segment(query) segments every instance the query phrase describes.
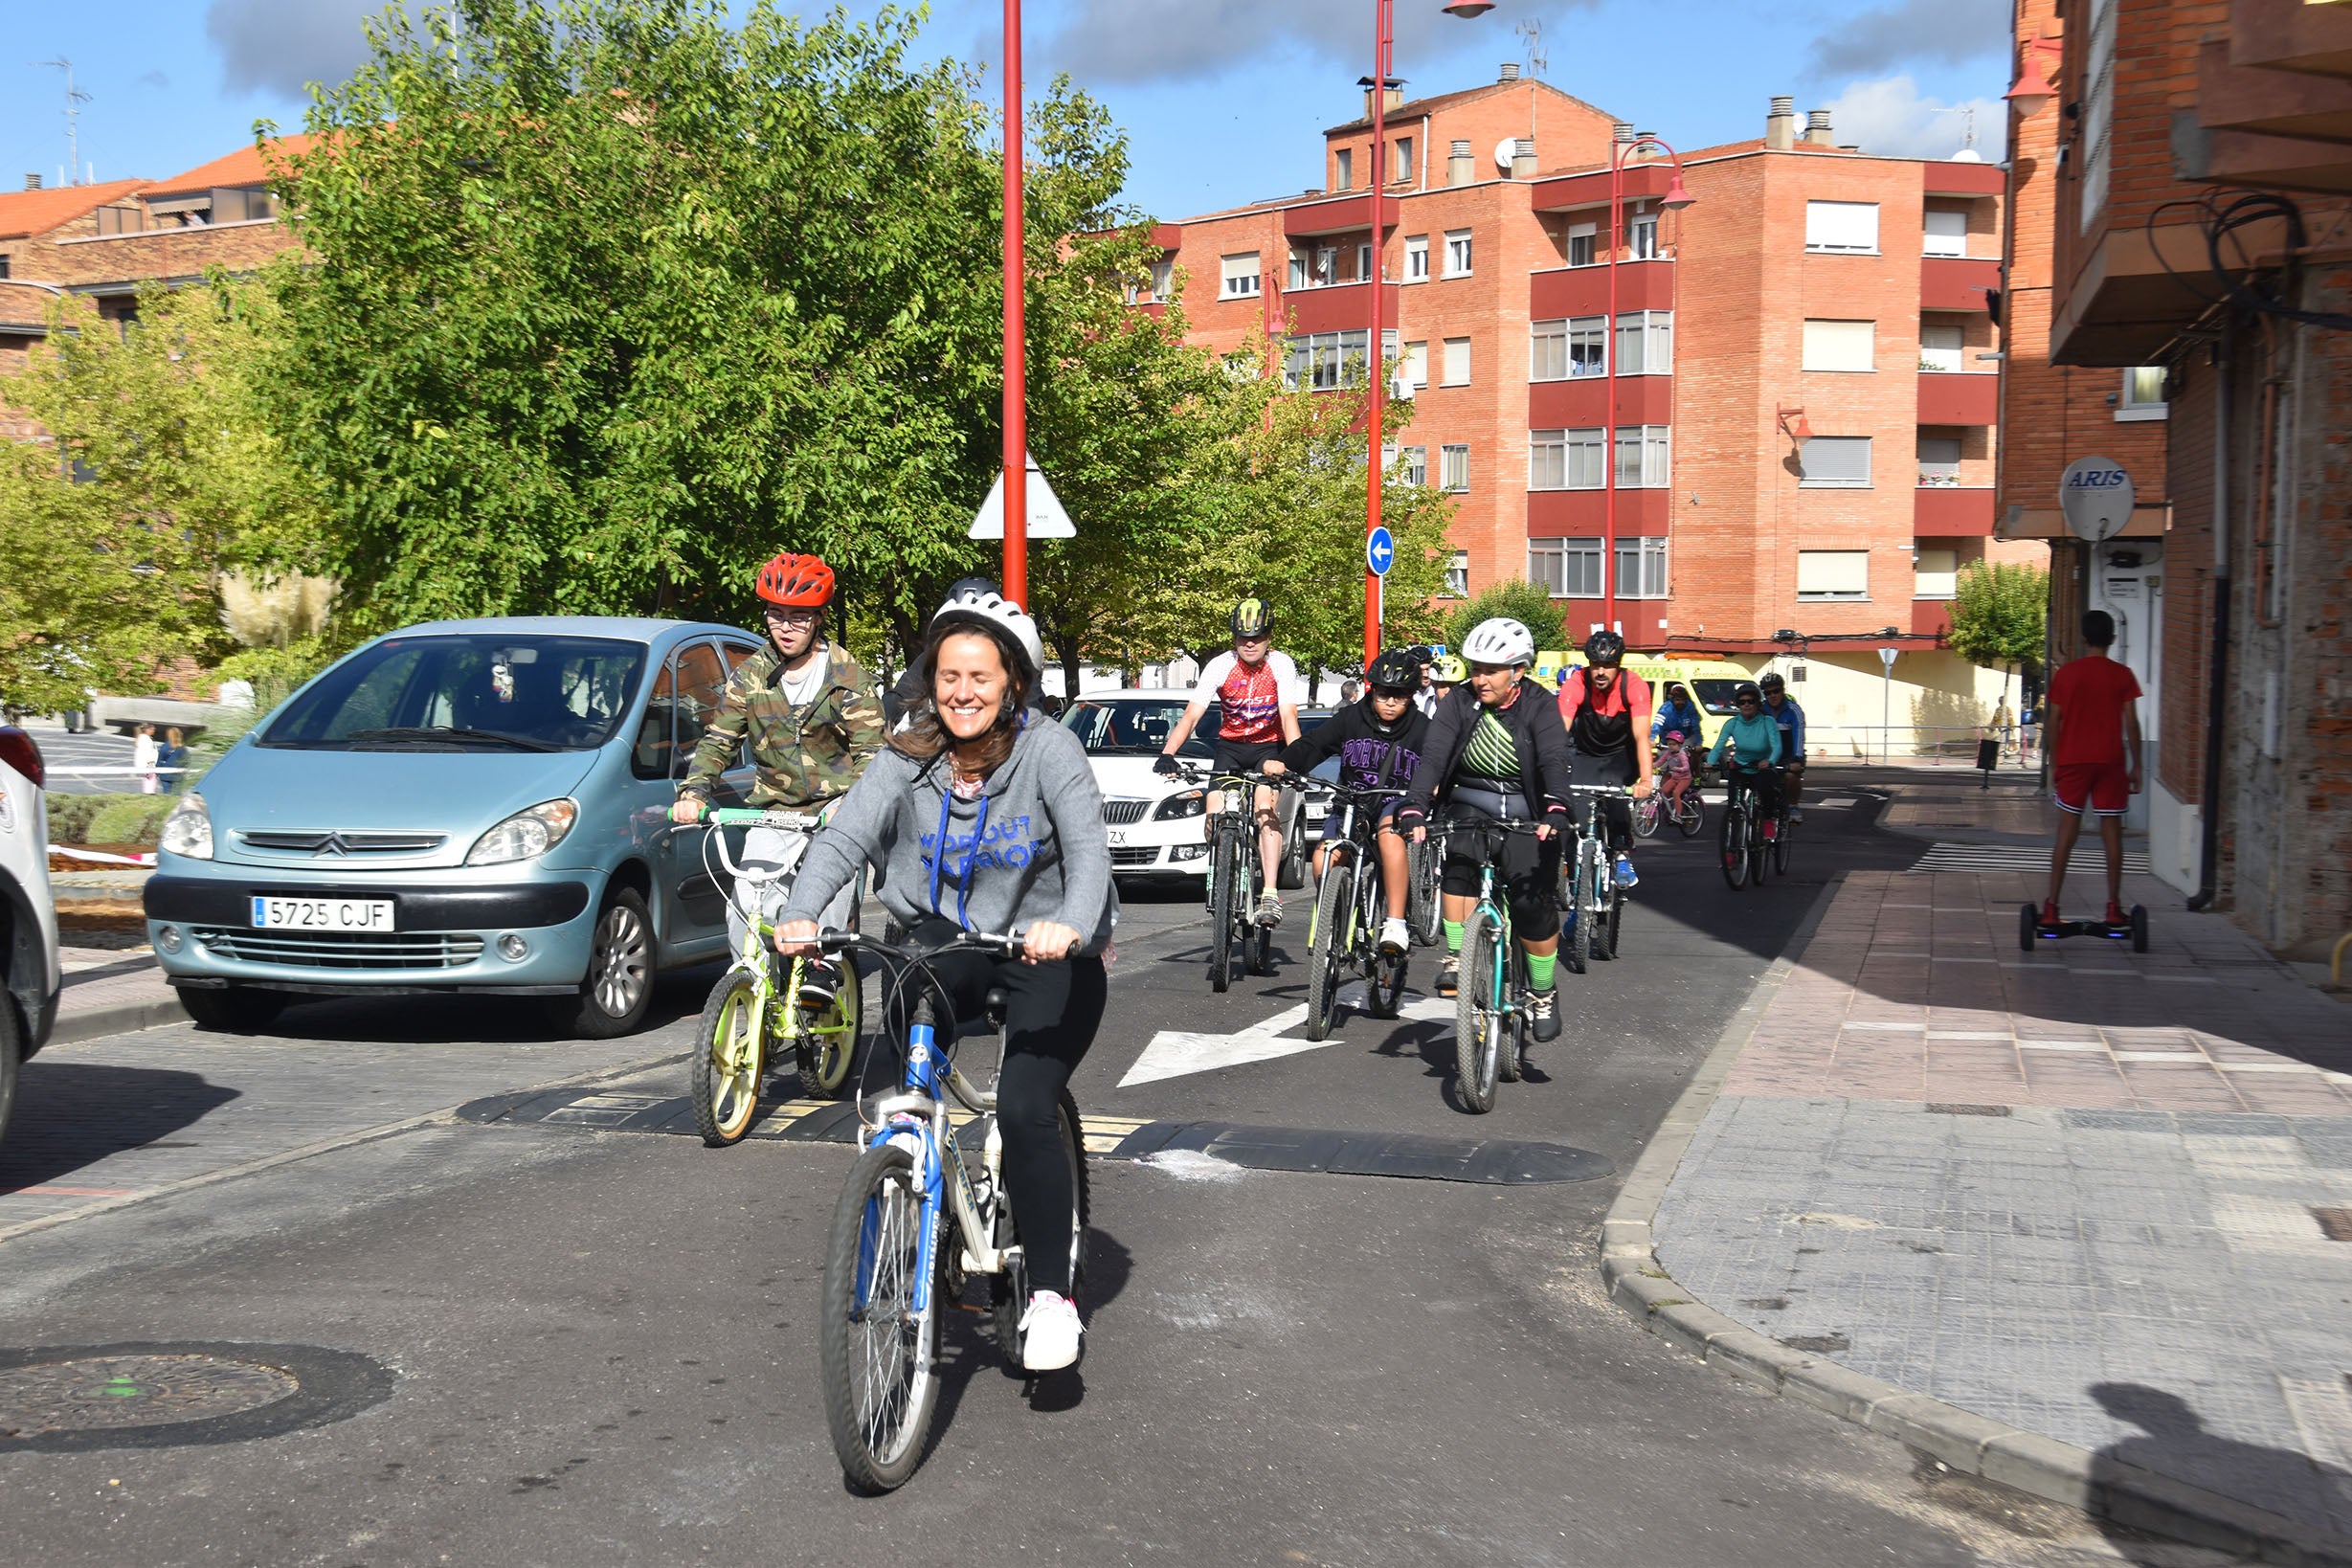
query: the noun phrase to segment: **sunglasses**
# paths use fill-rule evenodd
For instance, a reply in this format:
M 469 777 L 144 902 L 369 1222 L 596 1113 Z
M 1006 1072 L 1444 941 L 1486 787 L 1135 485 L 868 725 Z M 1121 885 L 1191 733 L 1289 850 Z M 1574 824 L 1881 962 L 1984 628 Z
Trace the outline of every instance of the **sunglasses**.
M 1736 700 L 1736 706 L 1760 706 L 1760 699 L 1754 697 L 1741 697 Z

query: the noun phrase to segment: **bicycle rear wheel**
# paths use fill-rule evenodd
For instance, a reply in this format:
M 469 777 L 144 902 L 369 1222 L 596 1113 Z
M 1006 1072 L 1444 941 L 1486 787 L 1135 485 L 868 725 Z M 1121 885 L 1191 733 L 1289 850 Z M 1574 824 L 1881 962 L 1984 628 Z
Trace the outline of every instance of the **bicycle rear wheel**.
M 1748 814 L 1746 827 L 1749 855 L 1750 881 L 1760 888 L 1766 882 L 1770 864 L 1770 845 L 1763 836 L 1762 818 L 1752 808 Z
M 764 1064 L 766 1022 L 754 975 L 733 968 L 714 986 L 697 1027 L 690 1074 L 690 1092 L 698 1131 L 707 1147 L 728 1147 L 741 1139 L 753 1120 Z
M 837 1100 L 847 1081 L 860 1040 L 862 1010 L 862 985 L 852 957 L 845 954 L 834 961 L 840 966 L 841 984 L 832 1002 L 820 1012 L 795 1016 L 795 1050 L 800 1088 L 804 1098 Z
M 1503 1030 L 1496 927 L 1490 919 L 1475 914 L 1464 950 L 1457 1001 L 1457 1064 L 1461 1092 L 1467 1109 L 1481 1115 L 1493 1109 Z
M 1746 809 L 1736 801 L 1727 806 L 1719 833 L 1721 869 L 1728 886 L 1736 891 L 1745 886 L 1749 875 L 1749 858 L 1746 841 Z
M 828 1427 L 840 1467 L 853 1487 L 870 1492 L 890 1490 L 907 1482 L 920 1463 L 938 1393 L 936 1363 L 942 1301 L 935 1288 L 927 1310 L 915 1308 L 926 1213 L 908 1150 L 884 1142 L 868 1149 L 858 1160 L 832 1217 L 820 1307 L 819 1348 Z
M 1694 783 L 1685 794 L 1683 810 L 1676 818 L 1677 826 L 1685 839 L 1696 838 L 1704 829 L 1706 820 L 1705 805 Z
M 1635 834 L 1642 839 L 1649 839 L 1656 835 L 1661 825 L 1662 801 L 1659 794 L 1653 791 L 1651 795 L 1635 803 L 1633 809 L 1633 825 Z
M 1776 838 L 1773 841 L 1771 855 L 1775 873 L 1783 877 L 1787 874 L 1792 855 L 1793 825 L 1784 808 L 1777 821 Z
M 1244 885 L 1240 877 L 1235 834 L 1225 826 L 1217 831 L 1211 861 L 1211 876 L 1214 884 L 1209 904 L 1209 916 L 1211 928 L 1209 975 L 1213 991 L 1221 994 L 1228 990 L 1231 979 L 1231 946 L 1235 923 L 1234 903 Z
M 1244 974 L 1263 976 L 1271 974 L 1271 931 L 1256 918 L 1257 907 L 1266 891 L 1259 858 L 1259 846 L 1253 833 L 1238 850 L 1245 869 L 1236 886 L 1241 889 L 1241 922 L 1240 946 Z
M 1065 1159 L 1069 1167 L 1074 1197 L 1070 1299 L 1075 1303 L 1084 1286 L 1085 1240 L 1090 1218 L 1090 1185 L 1084 1154 L 1082 1120 L 1073 1096 L 1065 1087 L 1059 1101 L 1058 1117 Z M 1018 1259 L 1007 1272 L 991 1280 L 992 1321 L 1004 1370 L 1008 1376 L 1027 1377 L 1019 1323 L 1030 1290 L 1028 1271 Z M 1019 1242 L 1009 1205 L 999 1201 L 997 1225 L 998 1246 L 1009 1247 Z
M 1350 918 L 1354 910 L 1355 873 L 1349 855 L 1335 851 L 1324 874 L 1311 918 L 1307 986 L 1307 1033 L 1310 1040 L 1320 1041 L 1328 1038 L 1335 1012 L 1340 956 L 1348 951 Z

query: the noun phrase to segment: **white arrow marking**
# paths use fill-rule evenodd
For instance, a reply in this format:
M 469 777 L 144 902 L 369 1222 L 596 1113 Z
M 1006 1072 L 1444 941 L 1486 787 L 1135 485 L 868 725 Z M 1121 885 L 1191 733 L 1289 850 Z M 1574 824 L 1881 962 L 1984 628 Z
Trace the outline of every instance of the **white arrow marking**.
M 1339 1042 L 1335 1037 L 1319 1042 L 1281 1036 L 1305 1025 L 1308 1009 L 1302 1002 L 1235 1033 L 1221 1034 L 1165 1030 L 1156 1032 L 1117 1086 L 1126 1086 L 1312 1051 Z M 1453 1021 L 1455 1003 L 1408 991 L 1400 1008 L 1400 1021 Z M 1366 987 L 1359 980 L 1342 987 L 1337 1005 L 1347 1013 L 1360 1016 L 1367 1011 Z

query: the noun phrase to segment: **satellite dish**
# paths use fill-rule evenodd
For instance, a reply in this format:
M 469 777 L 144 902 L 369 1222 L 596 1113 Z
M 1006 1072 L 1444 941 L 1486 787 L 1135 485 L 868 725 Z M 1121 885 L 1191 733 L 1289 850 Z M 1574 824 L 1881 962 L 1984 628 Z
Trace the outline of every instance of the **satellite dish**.
M 1952 155 L 1948 161 L 1969 163 L 1982 163 L 1982 154 L 1972 147 L 1964 147 Z
M 1506 137 L 1497 143 L 1494 152 L 1494 161 L 1499 171 L 1508 173 L 1512 167 L 1517 138 L 1513 137 Z

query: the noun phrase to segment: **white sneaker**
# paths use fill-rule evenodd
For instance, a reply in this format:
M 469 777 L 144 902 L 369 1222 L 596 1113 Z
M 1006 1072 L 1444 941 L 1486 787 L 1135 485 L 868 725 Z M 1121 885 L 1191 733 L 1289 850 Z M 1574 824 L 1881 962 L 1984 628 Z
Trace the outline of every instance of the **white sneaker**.
M 1029 1372 L 1047 1372 L 1068 1367 L 1077 1359 L 1083 1328 L 1074 1303 L 1056 1292 L 1034 1291 L 1019 1326 L 1023 1337 L 1023 1366 Z
M 1379 948 L 1384 954 L 1395 955 L 1407 952 L 1410 944 L 1410 932 L 1406 920 L 1402 917 L 1385 917 L 1379 938 Z

